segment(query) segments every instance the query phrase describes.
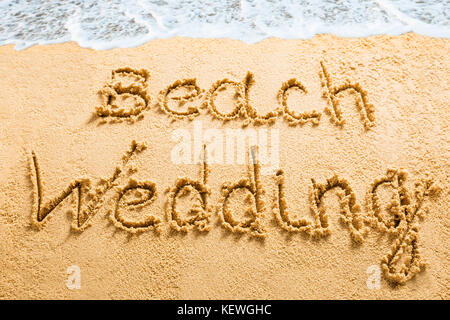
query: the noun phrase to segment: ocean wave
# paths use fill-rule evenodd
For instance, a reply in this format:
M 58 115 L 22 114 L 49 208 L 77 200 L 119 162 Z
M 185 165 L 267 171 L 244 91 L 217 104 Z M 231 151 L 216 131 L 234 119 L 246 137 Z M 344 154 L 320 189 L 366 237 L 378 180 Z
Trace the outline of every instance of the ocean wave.
M 2 0 L 0 4 L 0 45 L 14 44 L 18 50 L 37 44 L 44 44 L 74 41 L 82 46 L 100 50 L 118 47 L 133 47 L 144 43 L 152 39 L 177 36 L 201 38 L 230 38 L 252 43 L 271 37 L 305 39 L 321 33 L 329 33 L 345 37 L 361 37 L 380 34 L 395 35 L 411 31 L 428 36 L 448 38 L 450 34 L 450 0 L 272 0 L 103 0 L 67 1 L 43 0 Z

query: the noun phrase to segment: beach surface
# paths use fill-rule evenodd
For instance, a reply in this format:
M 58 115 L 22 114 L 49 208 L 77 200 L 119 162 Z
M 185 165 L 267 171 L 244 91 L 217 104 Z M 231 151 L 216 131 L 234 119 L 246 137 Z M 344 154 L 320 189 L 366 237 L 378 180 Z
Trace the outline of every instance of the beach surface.
M 12 45 L 0 47 L 0 262 L 0 298 L 5 299 L 351 299 L 450 299 L 450 224 L 449 211 L 450 39 L 432 38 L 411 33 L 398 36 L 377 36 L 355 39 L 320 34 L 309 40 L 267 39 L 251 45 L 237 40 L 175 38 L 150 41 L 140 47 L 97 51 L 70 43 L 36 46 L 17 52 Z M 245 162 L 236 160 L 229 152 L 239 152 L 238 148 L 227 148 L 229 133 L 257 135 L 258 149 L 245 148 Z M 265 146 L 273 160 L 267 165 L 260 158 Z

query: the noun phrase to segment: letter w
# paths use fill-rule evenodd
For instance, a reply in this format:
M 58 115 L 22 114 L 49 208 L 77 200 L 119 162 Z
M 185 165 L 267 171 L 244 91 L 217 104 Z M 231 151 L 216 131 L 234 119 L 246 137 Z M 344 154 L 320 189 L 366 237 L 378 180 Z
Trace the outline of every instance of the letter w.
M 41 177 L 40 170 L 36 154 L 32 150 L 31 177 L 33 183 L 34 195 L 32 214 L 32 218 L 33 224 L 40 228 L 43 227 L 48 219 L 49 214 L 62 202 L 74 192 L 77 192 L 77 210 L 76 217 L 74 213 L 74 220 L 72 226 L 75 230 L 83 230 L 83 228 L 90 215 L 81 210 L 83 198 L 90 188 L 90 181 L 87 179 L 78 179 L 70 183 L 58 196 L 44 204 L 43 203 L 44 194 L 43 193 L 43 185 Z
M 32 150 L 31 169 L 31 178 L 33 183 L 34 193 L 34 198 L 32 220 L 35 226 L 42 228 L 53 210 L 64 200 L 75 191 L 77 192 L 77 212 L 73 216 L 72 228 L 77 231 L 82 231 L 88 227 L 88 220 L 99 210 L 103 198 L 107 192 L 117 185 L 116 181 L 123 175 L 125 167 L 130 159 L 136 154 L 141 152 L 146 149 L 146 145 L 133 140 L 129 151 L 124 154 L 121 165 L 117 166 L 111 178 L 107 179 L 101 179 L 101 184 L 94 188 L 93 192 L 89 192 L 91 185 L 90 180 L 86 178 L 82 179 L 78 179 L 70 183 L 68 187 L 60 193 L 60 195 L 44 204 L 42 204 L 43 200 L 43 185 L 40 173 L 39 165 L 35 154 Z M 83 204 L 85 200 L 87 202 L 85 206 Z

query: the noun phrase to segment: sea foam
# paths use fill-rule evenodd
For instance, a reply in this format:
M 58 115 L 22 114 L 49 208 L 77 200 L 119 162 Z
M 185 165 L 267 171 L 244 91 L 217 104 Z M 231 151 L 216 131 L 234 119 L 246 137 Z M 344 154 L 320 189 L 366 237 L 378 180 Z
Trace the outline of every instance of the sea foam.
M 395 35 L 411 31 L 427 36 L 448 38 L 450 34 L 450 0 L 241 0 L 77 0 L 56 1 L 52 0 L 0 0 L 0 45 L 13 44 L 19 50 L 34 45 L 75 41 L 81 46 L 101 50 L 119 47 L 133 47 L 144 43 L 152 39 L 178 36 L 200 38 L 225 38 L 238 39 L 251 44 L 270 37 L 304 39 L 320 33 L 329 33 L 345 37 L 361 37 L 380 34 Z

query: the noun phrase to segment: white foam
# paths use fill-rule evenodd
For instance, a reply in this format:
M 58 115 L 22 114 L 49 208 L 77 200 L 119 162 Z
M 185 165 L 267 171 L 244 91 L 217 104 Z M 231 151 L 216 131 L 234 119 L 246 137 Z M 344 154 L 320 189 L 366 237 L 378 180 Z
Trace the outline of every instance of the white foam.
M 306 39 L 320 33 L 329 33 L 345 37 L 361 37 L 380 34 L 395 35 L 411 31 L 428 36 L 448 38 L 450 34 L 450 0 L 279 0 L 97 0 L 70 0 L 64 1 L 46 0 L 5 0 L 0 2 L 0 45 L 15 44 L 16 49 L 22 49 L 32 45 L 74 41 L 85 47 L 101 50 L 119 47 L 134 47 L 156 38 L 166 38 L 176 36 L 203 38 L 230 38 L 252 43 L 271 37 Z

